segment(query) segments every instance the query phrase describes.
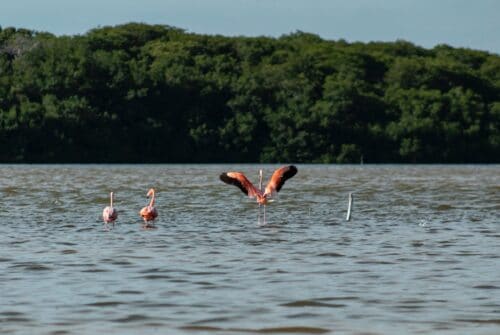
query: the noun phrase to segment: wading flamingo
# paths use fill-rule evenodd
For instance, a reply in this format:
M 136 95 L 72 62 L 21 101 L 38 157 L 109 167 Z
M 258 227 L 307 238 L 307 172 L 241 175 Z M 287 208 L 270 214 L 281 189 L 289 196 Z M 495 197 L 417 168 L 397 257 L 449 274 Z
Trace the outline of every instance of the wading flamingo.
M 285 166 L 275 170 L 264 191 L 262 188 L 262 170 L 259 170 L 259 188 L 256 188 L 246 177 L 242 172 L 226 172 L 221 174 L 220 178 L 223 182 L 237 186 L 245 194 L 252 198 L 255 197 L 259 205 L 258 223 L 260 224 L 261 207 L 264 206 L 264 217 L 263 224 L 266 224 L 265 215 L 265 207 L 271 197 L 276 193 L 280 191 L 286 180 L 292 178 L 298 171 L 295 165 Z
M 113 223 L 114 225 L 114 222 L 117 218 L 118 214 L 116 210 L 113 206 L 113 199 L 114 193 L 112 192 L 110 192 L 110 206 L 107 206 L 104 208 L 102 216 L 105 223 Z
M 149 204 L 149 205 L 142 208 L 139 213 L 140 215 L 144 220 L 144 227 L 145 227 L 149 228 L 154 227 L 154 221 L 158 215 L 158 213 L 155 207 L 154 208 L 155 198 L 155 191 L 152 187 L 147 193 L 147 197 L 151 197 Z M 153 221 L 150 223 L 148 222 Z

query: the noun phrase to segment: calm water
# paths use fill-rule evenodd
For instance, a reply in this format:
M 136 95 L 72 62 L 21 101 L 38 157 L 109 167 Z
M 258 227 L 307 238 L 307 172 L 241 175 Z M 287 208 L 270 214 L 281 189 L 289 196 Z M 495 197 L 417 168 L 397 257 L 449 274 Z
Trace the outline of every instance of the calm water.
M 217 177 L 222 171 L 239 170 L 256 182 L 259 167 L 268 178 L 277 165 L 218 165 L 88 166 L 2 165 L 0 169 L 0 333 L 5 334 L 261 334 L 327 334 L 500 334 L 500 166 L 316 166 L 298 165 L 299 173 L 283 187 L 277 201 L 267 207 L 267 226 L 257 225 L 257 205 L 235 187 L 221 183 Z M 146 193 L 149 187 L 156 187 L 159 218 L 156 230 L 142 230 L 138 210 L 147 204 Z M 105 230 L 100 217 L 111 190 L 115 192 L 119 217 L 115 228 Z M 345 221 L 349 192 L 355 192 L 351 222 Z

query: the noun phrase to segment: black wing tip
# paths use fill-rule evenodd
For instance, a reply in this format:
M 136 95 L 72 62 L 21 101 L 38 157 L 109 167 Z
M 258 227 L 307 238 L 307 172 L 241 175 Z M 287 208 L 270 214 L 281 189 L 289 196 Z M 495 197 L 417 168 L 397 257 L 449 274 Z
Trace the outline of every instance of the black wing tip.
M 283 175 L 283 177 L 285 180 L 291 178 L 296 175 L 298 171 L 297 167 L 293 165 L 289 165 L 288 168 Z
M 224 182 L 227 183 L 228 183 L 229 176 L 228 176 L 226 172 L 224 172 L 220 174 L 219 179 Z

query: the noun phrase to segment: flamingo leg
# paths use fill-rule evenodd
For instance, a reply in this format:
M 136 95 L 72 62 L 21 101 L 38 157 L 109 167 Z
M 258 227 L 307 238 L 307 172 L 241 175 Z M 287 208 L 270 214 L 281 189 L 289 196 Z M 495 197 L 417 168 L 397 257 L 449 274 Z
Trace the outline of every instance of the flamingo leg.
M 261 222 L 261 206 L 262 208 L 261 204 L 259 204 L 258 219 L 258 223 L 260 226 Z
M 262 206 L 264 207 L 263 214 L 263 219 L 264 217 L 263 222 L 264 226 L 266 223 L 266 205 Z
M 149 221 L 144 218 L 144 222 L 143 227 L 145 229 L 154 229 L 156 228 L 155 224 L 155 220 L 154 219 Z

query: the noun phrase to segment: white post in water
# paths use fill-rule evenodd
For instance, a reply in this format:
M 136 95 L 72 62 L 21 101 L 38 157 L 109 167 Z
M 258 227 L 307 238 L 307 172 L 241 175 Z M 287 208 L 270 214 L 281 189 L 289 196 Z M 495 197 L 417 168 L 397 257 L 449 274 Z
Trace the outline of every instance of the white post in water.
M 351 211 L 352 204 L 353 200 L 352 192 L 350 192 L 349 195 L 348 209 L 346 219 L 346 221 L 350 221 Z
M 263 172 L 261 168 L 259 171 L 259 190 L 263 193 L 262 188 Z M 260 220 L 261 214 L 261 209 L 262 205 L 260 203 L 259 205 L 259 209 L 258 222 L 259 226 L 261 223 L 261 218 Z M 264 207 L 264 225 L 265 223 L 265 205 Z

